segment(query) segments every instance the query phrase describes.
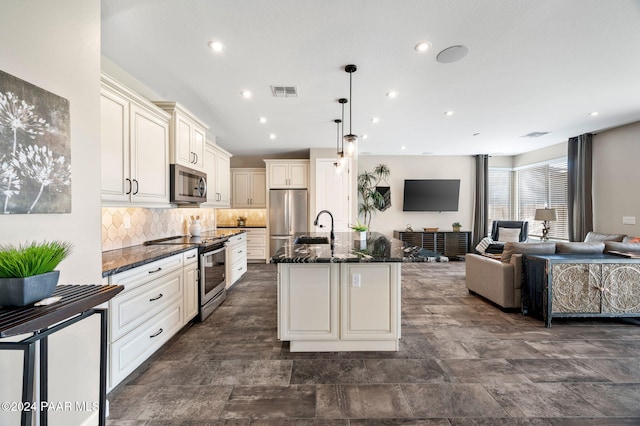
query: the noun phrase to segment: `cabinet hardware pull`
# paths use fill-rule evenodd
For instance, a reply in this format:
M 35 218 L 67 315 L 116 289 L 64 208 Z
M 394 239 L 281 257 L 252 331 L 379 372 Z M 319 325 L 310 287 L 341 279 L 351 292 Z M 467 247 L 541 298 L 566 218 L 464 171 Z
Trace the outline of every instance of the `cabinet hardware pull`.
M 191 259 L 196 257 L 195 253 L 194 255 L 186 257 L 188 258 L 186 259 Z
M 139 181 L 138 183 L 137 179 L 133 179 L 133 183 L 134 181 L 136 185 L 135 193 L 134 191 L 132 195 L 137 195 L 139 191 Z
M 126 195 L 127 195 L 131 194 L 132 190 L 132 182 L 130 178 L 126 178 L 126 180 L 129 184 L 129 188 L 127 192 L 126 190 Z
M 149 299 L 150 302 L 155 301 L 163 297 L 163 294 L 161 293 L 160 292 L 159 296 L 158 296 L 154 298 Z
M 158 272 L 162 270 L 161 266 L 160 268 L 159 266 L 158 269 L 151 271 L 147 272 L 150 274 Z
M 157 337 L 159 335 L 163 332 L 163 328 L 160 328 L 159 331 L 149 336 L 151 338 Z
M 240 271 L 244 268 L 242 267 L 240 267 L 239 266 L 238 271 Z
M 197 164 L 199 159 L 199 157 L 197 153 L 194 153 L 195 159 L 195 161 L 193 162 Z

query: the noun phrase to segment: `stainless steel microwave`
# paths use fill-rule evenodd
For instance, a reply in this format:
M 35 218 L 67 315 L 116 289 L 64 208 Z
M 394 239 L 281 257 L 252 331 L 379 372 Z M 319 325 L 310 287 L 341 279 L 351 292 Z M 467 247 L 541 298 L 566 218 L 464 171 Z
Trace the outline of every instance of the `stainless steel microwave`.
M 204 203 L 207 199 L 207 190 L 206 173 L 188 168 L 177 164 L 170 164 L 170 202 L 180 204 Z

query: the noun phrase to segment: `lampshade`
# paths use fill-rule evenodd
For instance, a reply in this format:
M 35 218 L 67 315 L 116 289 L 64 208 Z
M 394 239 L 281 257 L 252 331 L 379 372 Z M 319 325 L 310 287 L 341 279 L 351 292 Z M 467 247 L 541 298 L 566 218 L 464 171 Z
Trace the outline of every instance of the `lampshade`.
M 557 221 L 558 219 L 556 209 L 553 209 L 545 208 L 543 209 L 536 209 L 535 214 L 534 220 L 545 221 Z

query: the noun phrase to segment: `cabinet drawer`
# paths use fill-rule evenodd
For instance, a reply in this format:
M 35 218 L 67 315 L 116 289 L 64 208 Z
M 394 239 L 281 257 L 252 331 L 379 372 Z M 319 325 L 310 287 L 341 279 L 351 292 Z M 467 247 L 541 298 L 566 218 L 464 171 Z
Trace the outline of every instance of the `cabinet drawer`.
M 262 260 L 266 259 L 266 249 L 265 247 L 259 248 L 261 247 L 248 247 L 247 250 L 247 259 L 262 259 Z
M 245 244 L 238 246 L 232 246 L 227 248 L 229 257 L 230 258 L 232 263 L 235 263 L 237 260 L 242 258 L 246 256 L 246 255 L 247 248 Z
M 165 308 L 177 298 L 181 298 L 183 291 L 183 273 L 181 269 L 165 275 L 125 293 L 118 295 L 109 302 L 110 340 L 115 341 Z
M 247 237 L 247 246 L 262 247 L 266 247 L 267 238 L 266 234 L 260 235 L 255 235 L 249 234 Z
M 243 233 L 236 235 L 229 238 L 228 241 L 228 245 L 231 246 L 246 241 L 246 233 Z
M 110 362 L 110 389 L 114 387 L 173 336 L 182 326 L 182 300 L 178 299 L 171 303 L 167 308 L 131 333 L 112 343 L 109 350 Z
M 197 249 L 193 249 L 183 253 L 183 263 L 185 266 L 187 265 L 198 261 L 198 253 Z
M 231 284 L 238 280 L 247 270 L 247 266 L 246 259 L 242 262 L 238 262 L 232 265 L 231 268 L 229 275 L 229 281 Z
M 128 292 L 139 286 L 143 285 L 163 275 L 175 270 L 181 270 L 183 266 L 183 257 L 181 253 L 170 257 L 155 261 L 145 265 L 114 275 L 110 277 L 110 284 L 118 285 L 122 285 L 126 288 L 119 296 L 121 297 Z

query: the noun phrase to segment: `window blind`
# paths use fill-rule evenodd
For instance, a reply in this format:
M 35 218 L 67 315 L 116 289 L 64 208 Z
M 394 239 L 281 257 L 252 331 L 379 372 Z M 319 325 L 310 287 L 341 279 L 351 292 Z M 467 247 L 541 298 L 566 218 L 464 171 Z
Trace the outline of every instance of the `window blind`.
M 488 218 L 487 229 L 491 229 L 492 222 L 496 220 L 510 220 L 512 216 L 512 181 L 513 171 L 510 169 L 489 168 L 488 175 Z

